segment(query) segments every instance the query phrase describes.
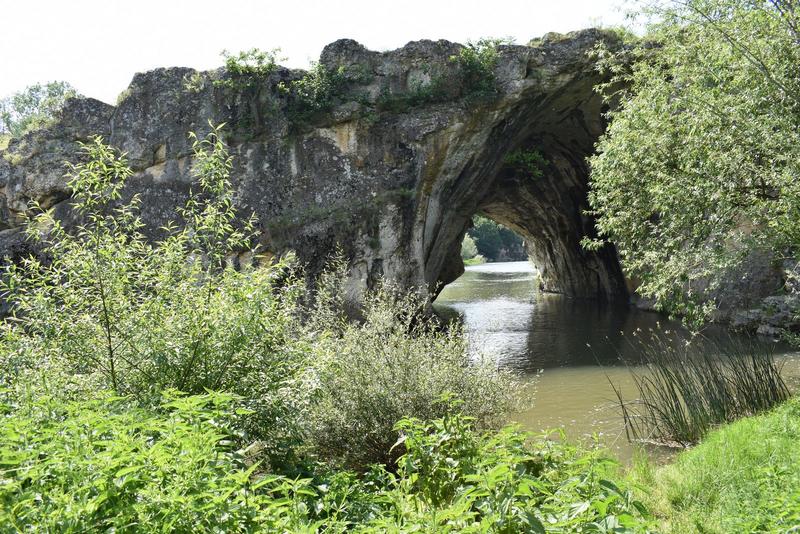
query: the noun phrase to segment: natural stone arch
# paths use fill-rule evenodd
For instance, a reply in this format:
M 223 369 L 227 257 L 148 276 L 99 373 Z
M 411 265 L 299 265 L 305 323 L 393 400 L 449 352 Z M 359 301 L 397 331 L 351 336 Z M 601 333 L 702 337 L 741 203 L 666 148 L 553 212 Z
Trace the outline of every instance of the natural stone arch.
M 628 295 L 616 252 L 611 246 L 592 253 L 579 245 L 584 236 L 594 236 L 594 221 L 586 214 L 589 170 L 586 159 L 592 152 L 594 143 L 603 130 L 602 100 L 592 89 L 596 79 L 588 76 L 577 80 L 551 95 L 540 95 L 534 86 L 530 94 L 522 93 L 519 103 L 506 111 L 477 150 L 453 178 L 440 177 L 440 188 L 431 192 L 439 197 L 428 202 L 447 207 L 425 222 L 427 227 L 440 227 L 439 234 L 426 236 L 427 267 L 426 280 L 437 288 L 450 282 L 464 271 L 457 251 L 472 214 L 478 212 L 514 230 L 525 239 L 540 274 L 543 289 L 571 296 L 610 299 Z M 548 162 L 541 177 L 533 178 L 505 163 L 507 154 L 520 150 L 538 150 Z
M 578 245 L 583 236 L 594 234 L 593 221 L 585 215 L 588 174 L 585 159 L 604 127 L 599 96 L 592 89 L 599 79 L 588 53 L 600 41 L 616 42 L 613 34 L 589 30 L 565 36 L 548 36 L 528 46 L 501 46 L 494 72 L 498 93 L 489 99 L 473 100 L 461 83 L 457 56 L 462 46 L 445 41 L 419 41 L 385 54 L 368 50 L 352 40 L 337 41 L 323 51 L 320 63 L 331 70 L 342 69 L 348 74 L 332 108 L 297 121 L 287 96 L 276 88 L 305 74 L 282 68 L 250 88 L 235 90 L 212 83 L 225 71 L 198 73 L 190 69 L 161 69 L 137 75 L 116 107 L 88 99 L 72 100 L 54 125 L 11 142 L 0 160 L 0 254 L 14 256 L 22 249 L 19 226 L 28 200 L 39 200 L 70 220 L 62 161 L 75 159 L 76 141 L 98 133 L 127 153 L 135 173 L 128 190 L 142 196 L 143 216 L 153 234 L 174 216 L 174 209 L 185 200 L 191 181 L 191 152 L 187 131 L 206 132 L 209 120 L 228 123 L 238 208 L 255 212 L 261 222 L 263 246 L 274 255 L 293 248 L 314 274 L 337 245 L 342 247 L 350 263 L 349 291 L 353 300 L 381 277 L 406 287 L 435 291 L 462 273 L 459 245 L 472 215 L 480 211 L 520 232 L 531 244 L 546 289 L 573 296 L 612 298 L 627 294 L 614 248 L 589 253 Z M 534 146 L 550 161 L 541 180 L 523 181 L 504 163 L 509 151 Z M 419 90 L 435 83 L 443 90 L 435 98 L 423 97 Z

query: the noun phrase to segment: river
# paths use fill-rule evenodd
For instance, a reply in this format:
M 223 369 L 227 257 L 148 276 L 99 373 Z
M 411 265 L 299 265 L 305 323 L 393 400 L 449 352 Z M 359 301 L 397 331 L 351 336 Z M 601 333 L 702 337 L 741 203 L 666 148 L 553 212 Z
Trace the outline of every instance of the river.
M 680 340 L 689 335 L 678 323 L 667 320 L 659 314 L 638 310 L 626 305 L 613 305 L 543 293 L 536 290 L 536 273 L 530 262 L 506 262 L 469 266 L 459 279 L 445 287 L 434 303 L 436 310 L 445 317 L 461 317 L 475 357 L 491 358 L 500 365 L 518 372 L 524 384 L 525 409 L 510 416 L 511 420 L 519 423 L 524 429 L 538 433 L 561 428 L 571 440 L 597 439 L 623 461 L 630 460 L 636 448 L 627 441 L 611 382 L 620 387 L 627 398 L 636 394 L 628 365 L 640 361 L 638 343 L 653 330 Z M 784 355 L 785 367 L 793 377 L 800 375 L 800 360 L 786 348 L 762 339 L 759 345 Z M 729 335 L 720 329 L 710 329 L 705 334 L 727 339 Z M 650 455 L 667 456 L 670 452 L 649 446 Z

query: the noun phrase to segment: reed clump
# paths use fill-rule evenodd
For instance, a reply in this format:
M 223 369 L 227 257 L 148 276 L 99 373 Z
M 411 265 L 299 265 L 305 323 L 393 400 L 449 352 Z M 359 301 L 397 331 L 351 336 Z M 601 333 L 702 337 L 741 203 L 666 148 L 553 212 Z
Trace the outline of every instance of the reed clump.
M 631 401 L 624 398 L 621 388 L 613 384 L 629 440 L 685 447 L 695 444 L 708 432 L 717 426 L 765 411 L 788 399 L 791 394 L 781 374 L 781 364 L 776 361 L 773 347 L 750 340 L 740 340 L 731 338 L 715 339 L 697 336 L 688 340 L 679 339 L 674 333 L 653 333 L 646 340 L 640 337 L 634 343 L 645 367 L 629 367 L 639 396 Z

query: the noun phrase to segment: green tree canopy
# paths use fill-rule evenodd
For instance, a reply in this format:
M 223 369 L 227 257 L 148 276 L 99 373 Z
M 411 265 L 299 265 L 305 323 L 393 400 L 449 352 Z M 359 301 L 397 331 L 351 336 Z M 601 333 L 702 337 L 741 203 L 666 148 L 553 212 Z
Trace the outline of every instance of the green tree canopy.
M 463 260 L 467 260 L 472 258 L 476 256 L 478 252 L 475 242 L 471 236 L 465 234 L 461 247 L 461 256 Z
M 0 134 L 9 134 L 16 137 L 32 129 L 40 126 L 52 117 L 56 112 L 60 110 L 66 100 L 73 97 L 79 96 L 76 90 L 68 82 L 60 81 L 55 81 L 42 84 L 32 85 L 10 96 L 0 100 Z
M 486 217 L 478 215 L 473 218 L 473 227 L 469 229 L 467 235 L 473 239 L 478 253 L 490 261 L 523 260 L 527 258 L 522 238 L 511 230 Z
M 781 257 L 794 254 L 800 241 L 800 7 L 796 0 L 675 0 L 647 10 L 652 20 L 645 40 L 614 55 L 600 49 L 600 65 L 613 73 L 613 80 L 603 88 L 626 88 L 608 97 L 617 105 L 607 132 L 599 142 L 597 155 L 591 159 L 592 183 L 590 202 L 602 237 L 616 243 L 626 272 L 640 281 L 639 293 L 655 299 L 659 308 L 700 320 L 714 307 L 709 297 L 727 272 L 753 249 L 763 248 Z M 600 240 L 585 244 L 599 247 Z

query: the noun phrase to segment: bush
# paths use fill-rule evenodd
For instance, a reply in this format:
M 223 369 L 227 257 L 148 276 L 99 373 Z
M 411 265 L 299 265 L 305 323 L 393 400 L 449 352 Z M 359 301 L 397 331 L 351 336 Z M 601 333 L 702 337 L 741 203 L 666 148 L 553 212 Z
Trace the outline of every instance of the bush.
M 0 460 L 0 532 L 84 532 L 105 531 L 246 532 L 255 528 L 259 510 L 249 481 L 254 467 L 246 468 L 242 456 L 232 449 L 224 422 L 230 415 L 231 395 L 214 394 L 192 397 L 167 396 L 157 413 L 138 408 L 126 399 L 100 394 L 94 400 L 69 402 L 43 397 L 18 406 L 0 405 L 0 441 L 3 445 Z
M 399 436 L 393 426 L 404 416 L 428 419 L 444 416 L 448 406 L 438 401 L 442 394 L 451 393 L 464 400 L 460 408 L 464 413 L 474 417 L 481 428 L 496 426 L 510 409 L 513 399 L 512 377 L 489 363 L 470 361 L 464 334 L 454 325 L 444 331 L 433 321 L 419 318 L 425 304 L 421 297 L 400 294 L 391 287 L 383 287 L 366 296 L 362 323 L 342 323 L 339 332 L 327 332 L 317 338 L 314 348 L 317 386 L 316 399 L 311 408 L 311 440 L 320 457 L 336 460 L 352 468 L 361 469 L 373 463 L 385 464 L 391 469 L 402 449 L 390 450 Z
M 28 258 L 20 266 L 8 265 L 3 285 L 17 317 L 7 323 L 1 358 L 8 364 L 2 375 L 35 372 L 45 361 L 51 374 L 83 375 L 120 395 L 130 395 L 144 405 L 157 402 L 163 390 L 173 388 L 196 395 L 211 389 L 236 393 L 252 412 L 244 427 L 255 436 L 268 441 L 267 448 L 275 455 L 287 453 L 304 389 L 297 384 L 307 351 L 301 338 L 292 333 L 302 285 L 286 276 L 284 264 L 258 269 L 245 265 L 238 272 L 227 261 L 232 255 L 251 246 L 255 221 L 241 222 L 232 206 L 232 190 L 229 183 L 230 159 L 216 129 L 205 140 L 195 140 L 195 170 L 197 189 L 181 213 L 185 224 L 181 229 L 169 227 L 166 239 L 153 243 L 145 239 L 138 213 L 138 197 L 127 203 L 121 202 L 122 190 L 131 172 L 124 159 L 97 139 L 84 146 L 85 161 L 71 168 L 70 186 L 76 211 L 83 217 L 82 225 L 67 229 L 47 211 L 35 217 L 28 226 L 29 235 L 41 243 L 45 259 Z M 13 376 L 1 381 L 14 382 Z
M 498 432 L 482 433 L 474 431 L 472 419 L 455 413 L 429 422 L 406 418 L 398 423 L 406 453 L 400 458 L 397 485 L 403 495 L 412 495 L 416 504 L 407 503 L 398 523 L 382 523 L 390 531 L 390 525 L 411 530 L 417 525 L 425 525 L 428 531 L 485 532 L 509 533 L 526 532 L 644 532 L 647 528 L 647 512 L 642 503 L 634 499 L 632 493 L 611 480 L 615 475 L 614 462 L 603 456 L 600 451 L 589 451 L 531 436 L 508 426 Z
M 411 85 L 406 93 L 392 93 L 387 87 L 381 92 L 376 103 L 376 108 L 380 111 L 387 111 L 393 113 L 402 113 L 418 107 L 424 106 L 428 104 L 442 102 L 446 101 L 452 97 L 446 83 L 442 77 L 433 77 L 428 83 L 417 82 Z
M 521 149 L 513 151 L 505 156 L 504 163 L 510 166 L 517 172 L 528 178 L 534 179 L 542 177 L 549 163 L 547 159 L 542 154 L 540 150 L 534 149 L 525 150 Z
M 252 87 L 265 79 L 277 69 L 278 55 L 281 49 L 275 49 L 268 51 L 252 48 L 252 49 L 233 54 L 223 50 L 222 55 L 225 61 L 226 78 L 214 80 L 213 85 L 239 90 L 243 90 Z M 201 78 L 194 77 L 194 79 L 187 80 L 187 89 L 196 90 Z
M 320 63 L 314 63 L 311 68 L 303 77 L 288 84 L 281 84 L 279 87 L 290 96 L 289 117 L 294 123 L 302 123 L 308 121 L 317 114 L 330 111 L 339 97 L 347 80 L 345 67 L 341 66 L 333 70 Z
M 473 258 L 477 255 L 478 251 L 475 242 L 471 236 L 465 234 L 461 247 L 461 256 L 462 260 L 468 260 Z
M 498 46 L 511 43 L 509 39 L 483 39 L 474 42 L 470 41 L 457 54 L 450 59 L 459 65 L 463 95 L 469 100 L 479 100 L 490 99 L 498 93 L 497 82 L 494 70 L 498 56 Z
M 236 416 L 232 396 L 218 393 L 186 397 L 170 393 L 155 410 L 144 410 L 121 398 L 99 392 L 94 399 L 66 403 L 48 396 L 14 405 L 0 402 L 0 444 L 0 532 L 81 532 L 103 530 L 134 532 L 330 532 L 357 531 L 516 532 L 641 531 L 647 523 L 641 505 L 606 476 L 613 475 L 612 465 L 599 454 L 545 441 L 529 447 L 529 436 L 509 427 L 498 433 L 477 433 L 470 419 L 456 414 L 455 404 L 442 400 L 452 414 L 428 423 L 408 418 L 398 423 L 406 450 L 395 476 L 377 465 L 361 476 L 345 471 L 330 471 L 319 466 L 302 479 L 265 474 L 246 450 L 234 450 L 228 423 Z

